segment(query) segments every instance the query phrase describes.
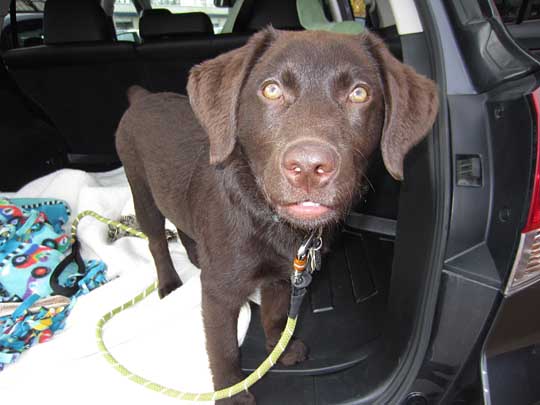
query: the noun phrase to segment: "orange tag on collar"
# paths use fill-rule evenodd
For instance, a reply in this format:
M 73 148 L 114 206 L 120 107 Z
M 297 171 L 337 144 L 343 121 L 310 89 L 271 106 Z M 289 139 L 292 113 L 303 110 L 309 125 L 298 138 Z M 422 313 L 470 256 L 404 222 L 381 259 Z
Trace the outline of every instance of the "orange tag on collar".
M 293 266 L 294 264 L 294 270 L 300 272 L 304 271 L 306 267 L 307 259 L 299 259 L 296 257 L 295 256 Z

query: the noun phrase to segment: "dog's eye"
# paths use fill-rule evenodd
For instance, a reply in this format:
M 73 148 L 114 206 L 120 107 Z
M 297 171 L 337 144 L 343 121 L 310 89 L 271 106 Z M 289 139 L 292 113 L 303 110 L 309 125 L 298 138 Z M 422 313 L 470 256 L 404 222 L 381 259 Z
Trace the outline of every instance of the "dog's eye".
M 349 95 L 349 100 L 354 103 L 361 103 L 366 102 L 369 96 L 367 89 L 363 86 L 358 86 L 353 89 L 353 90 Z
M 279 99 L 282 95 L 283 93 L 281 87 L 276 83 L 267 83 L 263 88 L 262 93 L 264 97 L 271 100 L 275 100 Z

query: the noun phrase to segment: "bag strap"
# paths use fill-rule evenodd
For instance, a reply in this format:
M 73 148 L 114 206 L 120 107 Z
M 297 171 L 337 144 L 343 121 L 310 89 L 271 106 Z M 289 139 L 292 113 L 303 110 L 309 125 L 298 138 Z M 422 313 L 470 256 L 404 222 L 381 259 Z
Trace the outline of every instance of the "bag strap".
M 53 293 L 69 297 L 74 295 L 79 289 L 78 282 L 85 276 L 86 266 L 80 254 L 80 243 L 75 239 L 72 245 L 71 253 L 64 258 L 56 267 L 51 275 L 50 284 Z M 59 278 L 65 268 L 73 262 L 77 264 L 79 270 L 75 278 L 75 281 L 72 287 L 62 286 L 59 282 Z

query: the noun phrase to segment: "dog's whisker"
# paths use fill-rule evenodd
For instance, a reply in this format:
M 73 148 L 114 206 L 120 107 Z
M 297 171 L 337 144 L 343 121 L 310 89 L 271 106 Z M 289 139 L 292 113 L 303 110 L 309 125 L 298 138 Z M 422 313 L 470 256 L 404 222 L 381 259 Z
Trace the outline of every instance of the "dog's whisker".
M 375 188 L 373 184 L 365 173 L 362 173 L 362 177 L 366 180 L 373 192 L 376 192 Z
M 368 162 L 368 160 L 362 151 L 357 147 L 353 145 L 353 150 L 359 154 L 364 160 L 364 161 Z

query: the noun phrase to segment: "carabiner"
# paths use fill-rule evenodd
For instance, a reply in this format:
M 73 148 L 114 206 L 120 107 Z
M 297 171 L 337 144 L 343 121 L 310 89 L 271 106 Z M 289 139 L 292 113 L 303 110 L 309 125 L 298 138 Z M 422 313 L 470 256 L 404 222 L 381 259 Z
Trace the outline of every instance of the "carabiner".
M 313 230 L 300 246 L 297 252 L 297 253 L 296 257 L 300 260 L 304 260 L 306 256 L 309 249 L 312 248 L 313 243 L 315 239 L 319 240 L 323 231 L 320 227 L 319 229 Z M 321 244 L 317 247 L 317 251 L 319 249 L 322 244 L 322 239 L 320 243 Z

